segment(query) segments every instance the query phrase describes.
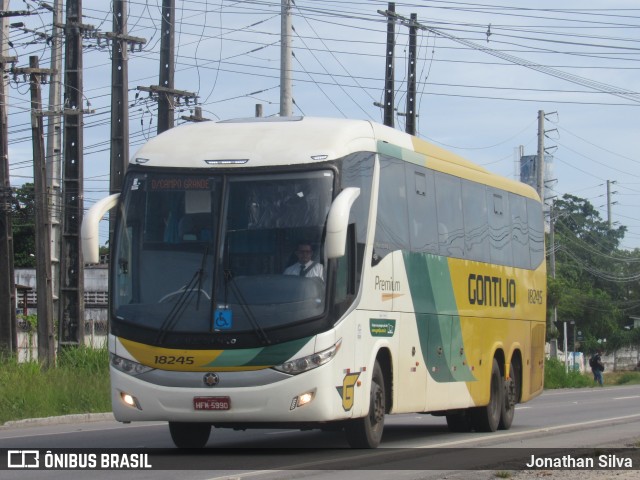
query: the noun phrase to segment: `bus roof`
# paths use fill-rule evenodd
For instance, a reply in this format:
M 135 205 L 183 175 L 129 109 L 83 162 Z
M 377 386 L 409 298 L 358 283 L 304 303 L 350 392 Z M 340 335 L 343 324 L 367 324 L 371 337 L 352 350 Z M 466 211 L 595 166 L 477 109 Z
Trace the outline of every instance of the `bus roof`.
M 355 152 L 364 151 L 388 153 L 411 162 L 474 181 L 490 185 L 529 197 L 538 199 L 536 192 L 527 185 L 495 175 L 483 168 L 457 155 L 423 140 L 391 128 L 370 121 L 309 117 L 252 118 L 213 122 L 208 121 L 183 125 L 164 132 L 146 143 L 131 157 L 131 163 L 154 167 L 209 168 L 239 168 L 302 164 L 311 164 L 338 159 Z

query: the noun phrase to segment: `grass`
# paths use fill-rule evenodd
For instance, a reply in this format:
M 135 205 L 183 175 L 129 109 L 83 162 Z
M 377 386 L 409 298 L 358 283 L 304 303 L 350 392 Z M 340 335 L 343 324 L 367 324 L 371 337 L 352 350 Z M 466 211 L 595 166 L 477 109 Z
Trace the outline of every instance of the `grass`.
M 572 369 L 565 373 L 565 364 L 555 359 L 546 360 L 545 367 L 545 389 L 568 388 L 581 388 L 594 386 L 593 376 L 590 372 L 586 373 L 581 373 Z M 631 372 L 627 371 L 623 372 L 609 372 L 605 371 L 603 377 L 605 386 L 622 385 L 629 385 L 640 384 L 640 372 Z
M 44 370 L 35 362 L 18 363 L 13 357 L 0 357 L 0 425 L 7 421 L 23 419 L 81 413 L 107 412 L 111 410 L 107 349 L 69 348 L 59 352 L 56 367 Z
M 497 471 L 499 472 L 495 472 L 494 476 L 497 478 L 511 478 L 512 474 L 511 472 L 507 471 Z
M 635 371 L 633 372 L 613 372 L 604 376 L 605 384 L 620 385 L 631 385 L 640 384 L 640 372 Z
M 0 425 L 11 420 L 54 416 L 79 413 L 111 412 L 108 360 L 108 352 L 106 348 L 99 349 L 83 348 L 67 348 L 59 353 L 56 367 L 43 371 L 37 362 L 18 363 L 13 357 L 0 357 Z M 564 363 L 552 358 L 545 363 L 545 389 L 590 387 L 594 385 L 592 375 L 573 371 L 566 373 Z M 605 385 L 617 385 L 640 384 L 640 372 L 604 372 Z

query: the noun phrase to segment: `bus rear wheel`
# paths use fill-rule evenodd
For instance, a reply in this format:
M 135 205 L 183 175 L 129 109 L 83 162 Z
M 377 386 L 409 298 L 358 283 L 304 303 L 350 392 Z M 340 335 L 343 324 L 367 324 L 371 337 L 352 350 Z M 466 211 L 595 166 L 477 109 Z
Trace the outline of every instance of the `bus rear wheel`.
M 504 403 L 504 386 L 502 377 L 497 360 L 494 357 L 493 362 L 491 375 L 490 396 L 488 405 L 483 407 L 477 407 L 472 410 L 472 420 L 475 430 L 481 432 L 493 432 L 497 430 L 499 424 Z
M 510 378 L 504 381 L 504 396 L 500 420 L 498 427 L 501 430 L 508 430 L 511 426 L 515 413 L 515 406 L 520 398 L 520 392 L 521 386 L 519 381 L 520 377 L 520 363 L 515 359 L 510 366 Z
M 385 399 L 385 390 L 384 379 L 381 367 L 377 361 L 374 366 L 371 385 L 369 413 L 364 417 L 352 420 L 348 422 L 345 428 L 347 440 L 349 444 L 352 448 L 376 448 L 380 443 L 383 433 L 386 408 Z
M 208 441 L 211 429 L 211 424 L 201 423 L 169 422 L 169 428 L 172 439 L 177 448 L 203 448 Z

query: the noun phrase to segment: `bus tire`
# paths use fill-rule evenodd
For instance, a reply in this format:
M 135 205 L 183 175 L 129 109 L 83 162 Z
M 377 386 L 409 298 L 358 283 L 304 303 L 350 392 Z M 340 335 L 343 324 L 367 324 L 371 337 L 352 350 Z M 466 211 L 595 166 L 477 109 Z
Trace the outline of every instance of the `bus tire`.
M 452 432 L 462 433 L 471 431 L 472 427 L 472 424 L 469 412 L 466 410 L 461 413 L 452 414 L 446 415 L 446 420 L 449 431 Z
M 477 407 L 472 410 L 472 419 L 475 430 L 481 432 L 493 432 L 497 430 L 500 421 L 504 400 L 504 386 L 502 377 L 497 360 L 494 357 L 492 367 L 490 389 L 490 397 L 488 405 L 481 407 Z
M 380 443 L 382 437 L 386 410 L 385 399 L 385 389 L 384 378 L 380 364 L 376 361 L 374 366 L 371 384 L 369 412 L 366 416 L 348 421 L 345 430 L 348 443 L 353 448 L 376 448 Z
M 504 380 L 504 397 L 498 429 L 503 430 L 507 430 L 511 427 L 515 413 L 515 406 L 519 400 L 520 396 L 520 389 L 519 376 L 520 374 L 518 361 L 512 361 L 510 368 L 510 377 L 508 380 Z
M 169 428 L 172 439 L 177 448 L 203 448 L 207 443 L 210 435 L 211 425 L 206 423 L 169 422 Z

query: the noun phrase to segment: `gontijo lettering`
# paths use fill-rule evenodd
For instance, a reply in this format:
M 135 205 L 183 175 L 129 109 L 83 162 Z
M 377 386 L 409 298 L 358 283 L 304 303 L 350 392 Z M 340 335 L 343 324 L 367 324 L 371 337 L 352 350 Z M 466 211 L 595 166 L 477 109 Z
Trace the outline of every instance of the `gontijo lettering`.
M 468 297 L 470 305 L 505 307 L 515 308 L 516 304 L 516 284 L 515 279 L 504 278 L 498 277 L 471 273 L 468 278 Z

